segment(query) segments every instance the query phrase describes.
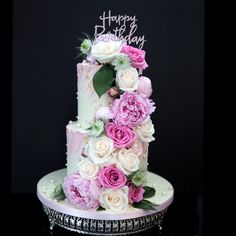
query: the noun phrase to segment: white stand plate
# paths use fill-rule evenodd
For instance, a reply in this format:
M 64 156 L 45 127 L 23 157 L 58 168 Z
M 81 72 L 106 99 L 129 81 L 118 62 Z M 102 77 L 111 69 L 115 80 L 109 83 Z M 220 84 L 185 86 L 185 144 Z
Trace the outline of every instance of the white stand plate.
M 154 197 L 147 199 L 159 205 L 154 211 L 148 210 L 137 209 L 130 207 L 126 213 L 115 213 L 107 210 L 103 211 L 96 211 L 96 209 L 88 210 L 81 210 L 70 204 L 63 201 L 59 202 L 52 199 L 52 193 L 55 187 L 58 183 L 63 183 L 64 178 L 66 175 L 66 169 L 61 169 L 56 171 L 52 172 L 40 179 L 37 185 L 37 195 L 40 201 L 42 202 L 44 211 L 48 216 L 50 223 L 50 229 L 52 230 L 55 224 L 72 231 L 75 231 L 80 233 L 96 235 L 123 235 L 135 233 L 148 229 L 158 224 L 160 230 L 162 227 L 162 221 L 168 207 L 173 202 L 174 191 L 173 186 L 166 180 L 160 176 L 150 172 L 147 173 L 147 185 L 156 189 L 156 193 Z

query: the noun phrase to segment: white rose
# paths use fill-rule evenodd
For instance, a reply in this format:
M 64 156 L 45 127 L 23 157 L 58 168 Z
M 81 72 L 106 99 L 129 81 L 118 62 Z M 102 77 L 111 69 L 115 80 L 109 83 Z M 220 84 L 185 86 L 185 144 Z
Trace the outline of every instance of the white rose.
M 107 41 L 100 41 L 93 45 L 91 51 L 91 56 L 95 59 L 99 61 L 101 63 L 110 63 L 114 59 L 115 55 L 119 53 L 121 49 L 122 45 L 122 41 L 114 41 L 111 40 Z
M 126 91 L 133 91 L 137 89 L 139 84 L 138 73 L 138 72 L 135 68 L 131 67 L 128 68 L 124 70 L 119 70 L 116 75 L 116 79 L 117 85 L 121 90 Z
M 139 167 L 140 161 L 139 156 L 135 154 L 133 150 L 131 149 L 130 149 L 123 148 L 119 150 L 117 157 L 117 168 L 119 168 L 124 174 L 128 175 L 135 171 L 137 171 Z
M 109 160 L 111 157 L 113 150 L 113 141 L 104 135 L 103 136 L 97 137 L 91 137 L 88 144 L 88 155 L 95 164 L 101 164 L 107 162 L 109 162 Z
M 98 175 L 99 171 L 99 166 L 95 164 L 90 160 L 86 158 L 84 159 L 83 159 L 79 162 L 77 166 L 78 166 L 78 170 L 81 176 L 82 177 L 89 180 L 96 179 Z
M 153 125 L 151 120 L 149 117 L 148 121 L 147 121 L 136 128 L 136 132 L 138 135 L 141 141 L 146 142 L 150 142 L 155 140 L 156 139 L 152 136 L 155 132 L 154 125 Z
M 127 186 L 119 189 L 108 189 L 101 192 L 99 198 L 100 205 L 107 210 L 111 210 L 117 212 L 122 212 L 127 210 L 128 206 L 128 188 Z
M 106 166 L 109 165 L 115 165 L 116 167 L 117 163 L 117 152 L 114 148 L 113 151 L 109 157 L 106 161 L 106 162 L 99 164 L 100 169 L 101 169 Z

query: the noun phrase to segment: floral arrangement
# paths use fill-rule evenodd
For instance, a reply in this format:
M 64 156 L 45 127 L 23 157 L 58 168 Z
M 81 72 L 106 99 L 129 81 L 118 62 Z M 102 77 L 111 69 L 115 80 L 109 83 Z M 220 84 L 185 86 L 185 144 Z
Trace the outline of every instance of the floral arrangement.
M 81 209 L 88 209 L 95 208 L 98 210 L 110 210 L 115 212 L 119 212 L 127 210 L 130 204 L 134 207 L 149 210 L 153 210 L 157 205 L 146 199 L 155 196 L 155 189 L 145 185 L 144 173 L 139 168 L 142 157 L 145 151 L 145 145 L 154 140 L 153 135 L 155 131 L 150 116 L 155 110 L 154 102 L 149 98 L 152 93 L 152 88 L 150 79 L 142 75 L 142 71 L 148 67 L 145 57 L 145 51 L 136 48 L 129 45 L 124 41 L 120 40 L 113 34 L 106 34 L 100 36 L 94 40 L 84 39 L 79 49 L 89 63 L 98 64 L 102 65 L 93 78 L 93 85 L 96 92 L 99 97 L 106 93 L 113 99 L 109 107 L 102 107 L 95 113 L 94 122 L 87 130 L 89 137 L 88 145 L 83 149 L 83 157 L 78 164 L 78 171 L 75 173 L 66 177 L 63 186 L 62 185 L 66 200 L 74 204 Z M 57 194 L 61 200 L 62 194 Z

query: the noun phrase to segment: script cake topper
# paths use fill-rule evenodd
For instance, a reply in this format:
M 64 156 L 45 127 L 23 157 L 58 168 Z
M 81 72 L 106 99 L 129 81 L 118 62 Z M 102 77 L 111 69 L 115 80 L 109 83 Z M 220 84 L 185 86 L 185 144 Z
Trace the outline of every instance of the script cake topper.
M 95 25 L 95 30 L 94 37 L 96 38 L 105 33 L 112 33 L 117 37 L 122 40 L 126 40 L 128 44 L 132 44 L 132 43 L 136 44 L 139 48 L 140 49 L 142 49 L 146 40 L 144 35 L 140 36 L 136 36 L 134 35 L 137 30 L 138 27 L 136 22 L 138 21 L 136 17 L 137 16 L 121 15 L 113 15 L 111 14 L 111 10 L 109 10 L 107 14 L 104 10 L 101 16 L 98 18 L 102 21 L 100 25 Z M 111 26 L 114 26 L 115 24 L 115 28 L 111 29 Z

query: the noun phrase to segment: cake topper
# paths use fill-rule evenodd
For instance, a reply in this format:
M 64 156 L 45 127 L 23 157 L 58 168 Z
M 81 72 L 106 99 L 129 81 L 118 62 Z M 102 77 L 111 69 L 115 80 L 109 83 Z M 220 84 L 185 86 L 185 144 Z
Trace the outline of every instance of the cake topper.
M 111 10 L 107 11 L 109 12 L 103 11 L 102 15 L 99 16 L 99 20 L 101 21 L 101 24 L 97 25 L 94 26 L 95 29 L 94 36 L 96 38 L 106 33 L 111 33 L 115 35 L 117 37 L 122 40 L 126 40 L 128 44 L 135 44 L 141 49 L 143 48 L 144 44 L 147 40 L 145 40 L 145 36 L 144 35 L 138 36 L 135 35 L 136 30 L 137 32 L 138 27 L 136 22 L 138 21 L 135 15 L 134 16 L 124 15 L 112 15 Z M 114 26 L 113 30 L 112 26 Z

